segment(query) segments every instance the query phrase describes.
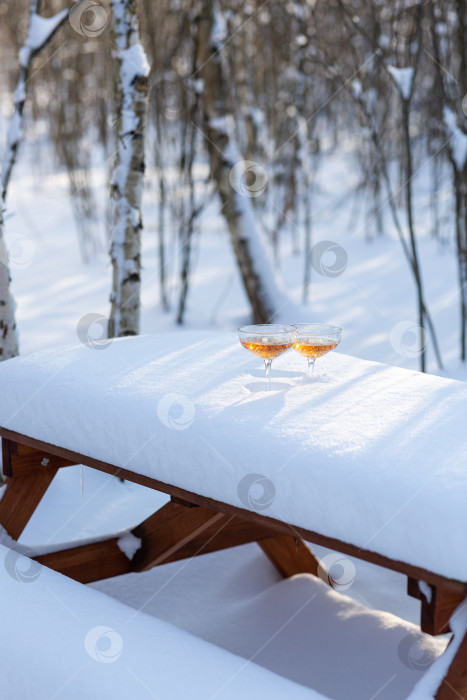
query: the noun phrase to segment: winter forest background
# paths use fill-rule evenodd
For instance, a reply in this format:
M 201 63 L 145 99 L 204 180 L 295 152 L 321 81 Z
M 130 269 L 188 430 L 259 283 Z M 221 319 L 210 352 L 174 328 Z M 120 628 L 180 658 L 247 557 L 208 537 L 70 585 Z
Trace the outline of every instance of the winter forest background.
M 311 321 L 336 323 L 344 328 L 343 352 L 465 379 L 467 295 L 467 4 L 464 0 L 309 0 L 305 1 L 121 0 L 67 3 L 62 0 L 3 0 L 0 4 L 2 183 L 3 215 L 0 236 L 0 356 L 4 359 L 40 347 L 79 340 L 94 347 L 113 336 L 188 327 L 231 329 L 249 321 Z

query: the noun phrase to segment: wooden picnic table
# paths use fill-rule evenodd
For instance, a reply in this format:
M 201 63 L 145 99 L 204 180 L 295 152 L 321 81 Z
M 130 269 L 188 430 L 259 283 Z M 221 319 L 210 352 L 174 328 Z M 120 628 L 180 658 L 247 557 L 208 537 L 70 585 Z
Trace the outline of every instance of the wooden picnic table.
M 402 544 L 394 543 L 396 557 L 388 554 L 392 538 L 367 537 L 370 546 L 362 546 L 358 526 L 348 537 L 335 535 L 359 514 L 370 523 L 391 494 L 382 492 L 380 502 L 371 504 L 370 515 L 364 511 L 374 493 L 362 480 L 360 504 L 354 494 L 347 506 L 356 508 L 344 517 L 328 511 L 334 502 L 342 507 L 342 493 L 332 487 L 345 461 L 374 459 L 384 444 L 381 461 L 408 458 L 408 466 L 416 473 L 416 444 L 408 443 L 398 416 L 399 442 L 391 452 L 388 434 L 371 444 L 372 434 L 384 416 L 374 417 L 375 408 L 386 402 L 387 424 L 395 420 L 392 404 L 400 406 L 403 426 L 408 424 L 411 399 L 427 413 L 436 408 L 432 423 L 424 413 L 422 426 L 409 427 L 414 439 L 426 439 L 434 461 L 432 472 L 425 463 L 419 468 L 425 481 L 420 486 L 409 474 L 405 501 L 418 497 L 421 490 L 429 512 L 433 509 L 431 490 L 423 485 L 438 477 L 436 441 L 449 440 L 444 449 L 449 473 L 442 472 L 441 486 L 448 488 L 452 477 L 454 492 L 462 496 L 466 481 L 460 470 L 465 452 L 460 451 L 451 413 L 467 406 L 467 392 L 464 385 L 334 354 L 320 360 L 322 376 L 308 381 L 299 357 L 291 353 L 273 364 L 272 392 L 265 392 L 261 366 L 238 346 L 232 334 L 177 334 L 117 340 L 104 349 L 70 348 L 18 358 L 0 366 L 0 431 L 6 488 L 0 503 L 0 524 L 17 541 L 59 468 L 81 464 L 171 495 L 171 501 L 131 531 L 142 543 L 131 561 L 119 548 L 117 536 L 36 556 L 37 561 L 83 583 L 151 568 L 157 565 L 255 541 L 285 577 L 304 572 L 317 575 L 319 563 L 304 541 L 324 546 L 407 575 L 409 593 L 421 599 L 421 628 L 432 635 L 447 632 L 451 615 L 467 596 L 467 558 L 454 537 L 442 537 L 447 554 L 434 541 L 431 549 L 425 521 L 418 532 L 406 534 L 415 541 L 416 553 L 405 558 Z M 436 695 L 436 700 L 467 699 L 467 636 L 462 640 Z M 238 489 L 249 478 L 250 485 L 262 480 L 274 486 L 277 497 L 250 499 Z M 327 452 L 319 438 L 331 418 L 335 421 L 335 435 Z M 284 473 L 280 445 L 289 439 L 288 453 L 297 470 Z M 457 507 L 453 497 L 451 507 L 435 514 L 447 520 L 446 533 Z M 229 463 L 221 477 L 221 444 L 229 461 L 239 462 L 239 471 Z M 375 464 L 374 477 L 390 484 L 391 473 L 379 473 Z M 182 415 L 169 413 L 174 401 L 182 408 Z M 320 485 L 317 495 L 307 491 L 308 483 Z M 225 489 L 229 479 L 233 479 L 235 493 Z M 403 473 L 394 468 L 398 488 Z M 127 453 L 111 452 L 116 445 L 121 452 L 129 441 Z M 315 430 L 314 438 L 306 442 L 306 432 Z M 193 468 L 175 469 L 180 461 Z M 290 492 L 297 510 L 290 510 Z M 410 517 L 405 514 L 393 513 L 393 518 Z M 435 425 L 438 432 L 430 444 Z

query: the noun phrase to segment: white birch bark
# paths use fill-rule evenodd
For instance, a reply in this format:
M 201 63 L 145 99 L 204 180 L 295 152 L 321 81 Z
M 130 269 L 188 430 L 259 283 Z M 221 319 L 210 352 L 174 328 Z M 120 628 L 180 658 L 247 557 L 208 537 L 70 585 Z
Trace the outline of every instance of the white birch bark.
M 111 260 L 113 268 L 113 277 L 109 326 L 109 337 L 114 337 L 139 334 L 140 316 L 141 254 L 141 231 L 142 227 L 141 208 L 144 168 L 144 158 L 149 66 L 140 41 L 136 11 L 136 0 L 112 0 L 113 26 L 113 35 L 117 50 L 118 69 L 116 91 L 118 106 L 118 141 L 114 171 L 112 180 L 113 214 L 111 237 Z
M 15 303 L 12 295 L 10 291 L 10 286 L 11 280 L 8 263 L 8 256 L 3 233 L 3 216 L 0 208 L 0 361 L 12 358 L 17 355 L 19 351 L 15 317 Z
M 0 207 L 0 361 L 16 356 L 19 352 L 15 318 L 15 304 L 10 289 L 11 280 L 8 262 L 8 254 L 4 237 L 4 230 L 3 211 L 6 201 L 8 186 L 17 155 L 20 142 L 23 136 L 23 115 L 28 77 L 34 58 L 50 40 L 69 15 L 67 9 L 50 18 L 45 19 L 38 14 L 39 10 L 40 0 L 32 0 L 30 8 L 30 15 L 28 32 L 24 44 L 19 53 L 20 71 L 14 95 L 14 111 L 9 126 L 0 179 L 1 198 Z

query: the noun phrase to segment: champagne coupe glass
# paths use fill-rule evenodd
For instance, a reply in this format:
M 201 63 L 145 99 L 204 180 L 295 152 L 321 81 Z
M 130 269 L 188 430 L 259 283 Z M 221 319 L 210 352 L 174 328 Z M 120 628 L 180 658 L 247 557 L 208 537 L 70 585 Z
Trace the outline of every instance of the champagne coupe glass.
M 238 331 L 239 340 L 243 347 L 258 356 L 264 359 L 267 382 L 267 390 L 270 390 L 270 371 L 273 358 L 277 357 L 282 354 L 293 346 L 293 336 L 297 326 L 291 325 L 269 324 L 259 324 L 240 327 Z
M 311 374 L 314 375 L 314 368 L 315 360 L 334 349 L 338 346 L 341 340 L 342 329 L 338 327 L 320 324 L 296 324 L 296 331 L 294 332 L 293 347 L 296 351 L 307 358 L 308 362 L 308 376 L 310 376 L 310 366 L 311 368 Z

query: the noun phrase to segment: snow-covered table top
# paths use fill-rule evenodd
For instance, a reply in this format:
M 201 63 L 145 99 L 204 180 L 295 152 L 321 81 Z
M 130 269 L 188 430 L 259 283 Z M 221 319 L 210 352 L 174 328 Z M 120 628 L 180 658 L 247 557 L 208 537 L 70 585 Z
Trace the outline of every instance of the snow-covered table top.
M 44 351 L 0 363 L 0 426 L 119 466 L 202 495 L 288 522 L 451 578 L 467 581 L 467 444 L 466 439 L 467 384 L 356 359 L 336 351 L 316 361 L 317 379 L 306 379 L 304 358 L 291 351 L 273 361 L 271 391 L 267 393 L 262 362 L 242 348 L 234 334 L 202 332 L 173 333 L 116 340 L 99 349 L 80 346 Z

